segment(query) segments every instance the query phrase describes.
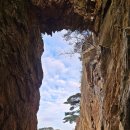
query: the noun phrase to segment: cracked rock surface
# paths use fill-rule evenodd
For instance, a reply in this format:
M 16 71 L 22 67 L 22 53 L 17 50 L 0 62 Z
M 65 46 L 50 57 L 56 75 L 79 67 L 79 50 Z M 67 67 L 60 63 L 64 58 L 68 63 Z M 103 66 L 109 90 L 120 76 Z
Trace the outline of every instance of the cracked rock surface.
M 130 35 L 129 31 L 130 21 L 130 4 L 129 0 L 27 0 L 0 0 L 0 130 L 37 130 L 37 119 L 36 115 L 38 110 L 40 97 L 39 88 L 42 82 L 43 75 L 41 65 L 41 56 L 44 49 L 41 33 L 45 33 L 51 34 L 52 32 L 59 31 L 63 29 L 80 30 L 86 30 L 88 29 L 94 32 L 95 47 L 91 47 L 83 52 L 83 70 L 81 92 L 81 115 L 77 122 L 76 130 L 130 130 L 130 88 L 129 84 L 130 80 L 129 76 L 130 66 Z

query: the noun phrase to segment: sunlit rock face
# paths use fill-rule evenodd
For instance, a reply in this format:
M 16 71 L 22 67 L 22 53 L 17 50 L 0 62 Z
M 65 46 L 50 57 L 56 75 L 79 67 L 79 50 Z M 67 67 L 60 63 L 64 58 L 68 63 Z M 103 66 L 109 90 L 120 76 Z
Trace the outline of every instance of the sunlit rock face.
M 81 91 L 81 115 L 77 122 L 76 130 L 130 130 L 130 105 L 129 74 L 130 60 L 129 46 L 130 42 L 129 25 L 129 0 L 28 0 L 4 0 L 0 2 L 0 130 L 37 130 L 37 121 L 36 114 L 38 110 L 40 96 L 38 91 L 42 81 L 42 71 L 40 59 L 43 49 L 43 45 L 41 37 L 41 33 L 46 33 L 50 34 L 54 31 L 58 31 L 63 29 L 80 30 L 88 29 L 94 32 L 95 47 L 90 48 L 82 53 L 83 63 L 83 71 Z
M 40 0 L 36 1 L 32 0 L 2 0 L 0 3 L 0 130 L 37 130 L 37 120 L 36 115 L 38 110 L 40 97 L 39 90 L 42 80 L 41 56 L 43 51 L 43 44 L 41 34 L 46 32 L 50 34 L 54 31 L 63 29 L 64 28 L 68 29 L 69 28 L 73 30 L 77 29 L 81 30 L 86 29 L 89 27 L 92 29 L 93 22 L 91 25 L 89 19 L 85 20 L 83 15 L 75 11 L 76 3 L 78 3 L 78 7 L 81 7 L 81 11 L 84 5 L 86 5 L 86 1 L 81 1 L 81 3 L 74 1 L 70 1 L 62 0 L 58 1 L 52 0 L 54 1 Z M 94 8 L 95 3 L 92 7 Z
M 94 37 L 95 46 L 85 50 L 82 55 L 83 63 L 83 70 L 81 90 L 81 113 L 80 118 L 77 123 L 76 130 L 130 130 L 130 85 L 129 87 L 130 82 L 129 73 L 130 69 L 129 48 L 130 41 L 129 26 L 130 26 L 129 22 L 130 18 L 129 14 L 129 5 L 128 7 L 130 1 L 126 0 L 127 1 L 121 0 L 112 1 L 106 0 L 106 6 L 105 4 L 105 0 L 102 4 L 105 12 L 102 13 L 99 32 L 98 37 Z

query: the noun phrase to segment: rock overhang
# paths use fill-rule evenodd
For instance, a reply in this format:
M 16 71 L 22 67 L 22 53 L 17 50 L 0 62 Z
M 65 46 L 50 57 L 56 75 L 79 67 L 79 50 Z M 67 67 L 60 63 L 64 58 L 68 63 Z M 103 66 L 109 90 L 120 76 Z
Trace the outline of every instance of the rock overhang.
M 95 24 L 97 24 L 97 20 L 100 4 L 99 6 L 98 1 L 94 0 L 54 0 L 31 0 L 32 4 L 35 9 L 35 12 L 37 17 L 41 32 L 44 33 L 51 34 L 52 32 L 59 31 L 63 29 L 71 29 L 72 31 L 74 30 L 78 30 L 80 31 L 89 29 L 90 30 L 94 32 L 98 31 L 95 28 Z

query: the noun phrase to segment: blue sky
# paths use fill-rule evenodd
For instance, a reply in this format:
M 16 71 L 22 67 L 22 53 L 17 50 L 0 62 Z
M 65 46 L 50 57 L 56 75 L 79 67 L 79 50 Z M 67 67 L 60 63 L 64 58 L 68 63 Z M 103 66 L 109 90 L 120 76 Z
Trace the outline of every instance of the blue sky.
M 72 57 L 62 53 L 72 51 L 72 46 L 68 45 L 66 41 L 64 40 L 63 35 L 66 31 L 64 29 L 63 31 L 54 33 L 52 37 L 47 35 L 42 35 L 44 40 L 44 46 L 45 50 L 42 56 L 42 66 L 44 73 L 44 77 L 40 90 L 41 97 L 39 110 L 37 115 L 38 117 L 38 128 L 48 127 L 52 127 L 56 129 L 65 130 L 73 130 L 75 125 L 76 124 L 63 123 L 64 113 L 64 112 L 69 110 L 69 106 L 64 104 L 64 103 L 68 97 L 80 91 L 80 85 L 81 73 L 80 75 L 81 67 L 81 63 L 79 60 L 79 55 L 77 54 L 73 55 Z

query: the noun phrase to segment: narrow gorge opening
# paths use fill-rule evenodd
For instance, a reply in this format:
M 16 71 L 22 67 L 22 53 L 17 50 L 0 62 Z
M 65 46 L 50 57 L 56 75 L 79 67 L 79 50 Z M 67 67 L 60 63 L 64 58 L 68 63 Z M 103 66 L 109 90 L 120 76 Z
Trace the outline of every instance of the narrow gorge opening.
M 69 45 L 69 42 L 64 39 L 64 35 L 68 31 L 64 30 L 61 30 L 63 31 L 53 33 L 52 36 L 45 34 L 44 36 L 42 33 L 42 37 L 44 41 L 44 50 L 45 50 L 42 56 L 42 67 L 44 72 L 43 81 L 40 90 L 41 95 L 39 111 L 37 117 L 38 115 L 38 128 L 51 128 L 63 130 L 70 130 L 74 129 L 75 125 L 75 123 L 72 124 L 68 123 L 63 123 L 63 119 L 65 116 L 65 112 L 69 111 L 70 106 L 63 103 L 67 100 L 67 98 L 77 93 L 80 93 L 80 84 L 82 65 L 80 59 L 80 54 L 76 53 L 73 53 L 73 45 Z
M 63 29 L 70 29 L 73 31 L 76 29 L 80 31 L 89 30 L 95 34 L 87 40 L 94 41 L 88 49 L 88 46 L 82 48 L 83 58 L 83 72 L 81 92 L 82 93 L 81 104 L 81 111 L 80 118 L 77 122 L 76 129 L 74 130 L 109 129 L 110 127 L 114 130 L 121 129 L 121 130 L 130 129 L 129 121 L 130 123 L 130 102 L 126 100 L 130 92 L 129 89 L 129 78 L 125 77 L 129 75 L 124 73 L 126 70 L 126 59 L 128 68 L 130 67 L 130 47 L 124 45 L 123 30 L 129 26 L 129 7 L 130 3 L 129 0 L 104 0 L 100 1 L 96 0 L 33 0 L 25 1 L 27 0 L 6 0 L 0 2 L 0 24 L 1 22 L 0 31 L 0 130 L 37 130 L 37 112 L 39 108 L 40 95 L 39 90 L 40 88 L 41 95 L 40 109 L 38 115 L 38 128 L 42 128 L 46 127 L 63 130 L 70 130 L 74 128 L 69 126 L 63 125 L 64 112 L 67 112 L 67 105 L 63 104 L 69 96 L 78 92 L 79 91 L 80 77 L 77 77 L 74 81 L 74 77 L 79 75 L 80 71 L 77 66 L 77 60 L 72 59 L 68 56 L 64 55 L 65 48 L 61 36 L 62 32 L 53 34 L 52 38 L 57 38 L 52 40 L 51 36 L 44 35 L 43 38 L 45 43 L 45 47 L 43 47 L 41 33 L 51 34 L 56 31 L 60 31 Z M 128 113 L 126 117 L 122 117 L 122 122 L 119 121 L 120 112 L 123 113 Z M 42 73 L 41 58 L 43 50 L 45 50 L 42 57 L 43 61 L 43 71 Z M 113 108 L 118 105 L 118 109 L 113 113 Z M 42 84 L 43 73 L 44 71 L 44 78 Z M 72 88 L 76 92 L 72 93 Z M 63 52 L 57 49 L 63 49 Z M 64 53 L 61 57 L 60 53 Z M 70 66 L 69 62 L 73 63 Z

